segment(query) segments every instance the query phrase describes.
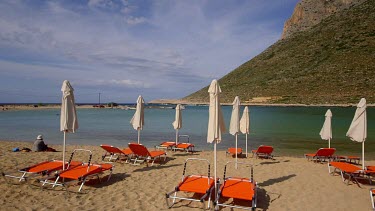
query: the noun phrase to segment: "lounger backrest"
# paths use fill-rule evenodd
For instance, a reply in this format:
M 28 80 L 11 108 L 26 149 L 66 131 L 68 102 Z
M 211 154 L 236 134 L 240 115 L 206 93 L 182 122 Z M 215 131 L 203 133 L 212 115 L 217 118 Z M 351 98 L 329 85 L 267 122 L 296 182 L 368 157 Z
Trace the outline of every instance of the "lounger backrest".
M 260 146 L 259 147 L 257 151 L 257 153 L 271 154 L 273 151 L 273 147 L 271 146 L 262 146 L 264 145 Z
M 129 143 L 129 145 L 128 145 L 131 150 L 135 155 L 142 156 L 150 156 L 150 154 L 148 150 L 144 145 L 135 143 Z
M 121 150 L 116 147 L 108 145 L 100 145 L 103 149 L 110 153 L 121 153 L 119 154 L 123 153 Z
M 316 156 L 323 156 L 327 157 L 331 156 L 335 153 L 336 149 L 334 148 L 321 148 L 317 151 Z

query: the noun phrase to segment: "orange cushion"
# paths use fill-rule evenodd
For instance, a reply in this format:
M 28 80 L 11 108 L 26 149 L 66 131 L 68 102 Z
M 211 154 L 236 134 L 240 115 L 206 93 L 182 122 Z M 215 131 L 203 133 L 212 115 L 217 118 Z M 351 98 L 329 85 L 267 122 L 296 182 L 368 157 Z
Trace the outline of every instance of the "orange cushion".
M 336 168 L 340 169 L 342 171 L 349 173 L 356 173 L 361 170 L 363 170 L 359 167 L 348 163 L 342 162 L 330 162 L 330 165 L 335 167 Z
M 248 200 L 252 200 L 252 199 L 254 195 L 254 184 L 247 179 L 229 178 L 224 183 L 221 187 L 222 193 L 221 193 L 223 197 L 239 199 Z
M 205 194 L 207 190 L 213 186 L 214 184 L 214 180 L 215 179 L 211 178 L 209 184 L 208 181 L 208 177 L 202 176 L 198 176 L 192 175 L 194 176 L 187 176 L 179 185 L 179 190 L 182 191 L 198 193 Z
M 235 154 L 236 154 L 236 148 L 228 148 L 228 153 Z M 237 148 L 237 154 L 241 154 L 242 152 L 242 148 Z

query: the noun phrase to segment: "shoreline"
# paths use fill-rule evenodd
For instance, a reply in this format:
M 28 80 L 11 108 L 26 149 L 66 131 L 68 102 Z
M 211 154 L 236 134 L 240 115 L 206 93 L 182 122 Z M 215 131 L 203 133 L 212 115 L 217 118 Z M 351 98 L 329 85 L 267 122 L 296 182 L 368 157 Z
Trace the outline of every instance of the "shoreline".
M 280 104 L 258 103 L 241 103 L 241 106 L 277 107 L 343 107 L 341 108 L 350 107 L 356 107 L 356 104 Z M 57 109 L 61 108 L 61 104 L 45 104 L 40 106 L 35 104 L 0 104 L 0 111 L 15 110 L 38 110 L 53 109 Z M 209 106 L 209 103 L 199 103 L 179 101 L 151 101 L 147 103 L 149 107 L 153 108 L 155 103 L 156 104 L 164 105 L 157 108 L 161 108 L 164 106 L 173 106 L 177 104 L 192 106 Z M 131 109 L 135 109 L 131 106 L 125 105 L 121 105 L 113 107 L 109 107 L 105 105 L 98 107 L 98 105 L 92 104 L 76 104 L 76 109 L 124 109 L 126 110 Z M 221 103 L 222 106 L 232 106 L 232 103 Z M 367 107 L 375 107 L 375 104 L 367 104 Z

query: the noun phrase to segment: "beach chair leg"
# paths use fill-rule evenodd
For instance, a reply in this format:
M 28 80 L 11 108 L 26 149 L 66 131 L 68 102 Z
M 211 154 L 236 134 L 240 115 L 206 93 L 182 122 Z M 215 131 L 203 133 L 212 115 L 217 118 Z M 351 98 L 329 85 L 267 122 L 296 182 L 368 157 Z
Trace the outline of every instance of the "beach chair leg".
M 340 174 L 341 172 L 342 181 L 345 183 L 344 173 L 341 171 Z
M 85 177 L 82 182 L 79 188 L 78 192 L 80 192 L 81 191 L 84 184 L 86 180 L 86 177 Z
M 168 208 L 173 208 L 171 207 L 175 204 L 177 195 L 177 191 L 175 190 L 171 192 L 166 194 L 166 203 Z M 174 194 L 173 198 L 172 196 L 171 198 L 170 195 L 171 195 Z M 170 199 L 172 198 L 172 200 Z M 170 201 L 171 200 L 171 203 Z
M 61 176 L 58 176 L 53 184 L 52 188 L 54 188 L 57 184 L 60 177 Z
M 109 181 L 112 175 L 113 171 L 113 169 L 110 169 L 110 173 L 108 177 L 107 181 Z
M 104 160 L 107 155 L 107 153 L 105 153 L 102 157 L 102 162 Z
M 374 195 L 372 191 L 374 188 L 371 188 L 370 190 L 370 194 L 371 204 L 374 211 L 375 211 L 374 199 Z
M 333 175 L 331 171 L 330 164 L 328 162 L 328 170 L 329 174 Z
M 24 172 L 19 181 L 20 182 L 23 180 L 25 180 L 25 177 L 27 173 L 28 172 Z

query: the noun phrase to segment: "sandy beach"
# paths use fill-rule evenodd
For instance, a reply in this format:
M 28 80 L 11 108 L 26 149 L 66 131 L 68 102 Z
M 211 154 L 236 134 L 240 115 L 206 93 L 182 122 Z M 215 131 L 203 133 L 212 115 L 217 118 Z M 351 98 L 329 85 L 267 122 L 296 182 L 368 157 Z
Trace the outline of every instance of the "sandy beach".
M 172 191 L 181 179 L 184 160 L 191 157 L 208 159 L 211 163 L 212 172 L 213 174 L 213 152 L 205 151 L 189 154 L 182 152 L 168 152 L 167 162 L 148 167 L 146 165 L 134 166 L 121 161 L 114 163 L 115 166 L 111 181 L 99 183 L 94 179 L 82 188 L 84 193 L 69 192 L 61 189 L 41 188 L 25 183 L 7 184 L 3 177 L 0 184 L 1 196 L 0 205 L 2 210 L 135 210 L 168 210 L 165 200 L 165 193 Z M 258 210 L 371 210 L 369 191 L 370 185 L 364 185 L 360 188 L 356 185 L 351 183 L 347 185 L 342 182 L 340 176 L 332 176 L 328 174 L 327 164 L 308 162 L 303 156 L 299 157 L 280 157 L 276 154 L 274 160 L 270 160 L 250 158 L 241 158 L 239 161 L 253 163 L 254 167 L 254 178 L 258 185 Z M 12 152 L 11 149 L 15 147 L 32 147 L 32 142 L 16 142 L 0 141 L 1 171 L 8 172 L 40 162 L 52 159 L 62 159 L 62 145 L 50 145 L 61 152 Z M 101 156 L 105 151 L 98 146 L 68 145 L 67 150 L 68 155 L 76 148 L 90 149 L 93 153 L 93 160 L 96 164 L 101 162 Z M 221 150 L 218 154 L 218 176 L 222 178 L 224 165 L 228 161 L 235 160 L 231 156 L 227 156 Z M 195 202 L 191 203 L 184 201 L 176 204 L 172 210 L 200 210 L 200 204 Z M 188 174 L 205 174 L 208 166 L 197 163 L 191 163 L 188 167 Z M 249 177 L 249 168 L 241 168 L 235 171 L 231 167 L 226 175 Z M 81 155 L 77 159 L 87 160 L 89 156 Z M 375 165 L 375 161 L 367 161 L 366 165 Z M 79 186 L 71 186 L 68 190 L 77 190 Z M 228 207 L 222 210 L 230 210 Z

